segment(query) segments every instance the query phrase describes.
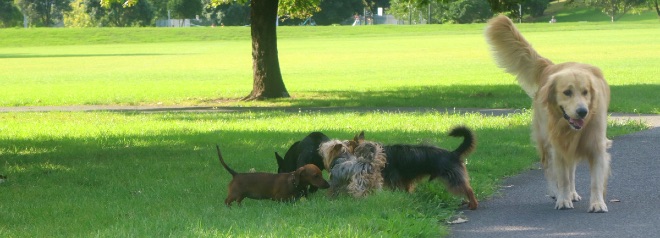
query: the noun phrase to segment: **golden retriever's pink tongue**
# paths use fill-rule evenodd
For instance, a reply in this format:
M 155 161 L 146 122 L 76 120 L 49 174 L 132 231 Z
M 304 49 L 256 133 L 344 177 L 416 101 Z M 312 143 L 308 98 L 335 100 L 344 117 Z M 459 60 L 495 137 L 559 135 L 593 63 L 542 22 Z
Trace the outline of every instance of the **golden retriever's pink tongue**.
M 571 117 L 570 122 L 571 123 L 580 127 L 583 127 L 584 121 L 583 119 L 572 119 Z

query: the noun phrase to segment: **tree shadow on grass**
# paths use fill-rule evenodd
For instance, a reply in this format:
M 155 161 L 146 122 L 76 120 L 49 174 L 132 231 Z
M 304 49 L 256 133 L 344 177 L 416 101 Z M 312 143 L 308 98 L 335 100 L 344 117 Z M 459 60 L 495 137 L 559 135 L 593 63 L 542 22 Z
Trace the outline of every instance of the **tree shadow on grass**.
M 294 99 L 288 99 L 292 107 L 424 107 L 447 108 L 512 108 L 516 109 L 531 108 L 532 101 L 519 86 L 513 85 L 467 85 L 433 86 L 403 87 L 393 90 L 357 92 L 353 91 L 319 91 L 309 92 L 314 98 L 295 98 L 294 92 Z M 610 112 L 641 113 L 660 114 L 660 97 L 655 96 L 660 90 L 660 84 L 636 84 L 634 85 L 611 85 L 611 95 Z
M 297 107 L 322 106 L 333 107 L 341 106 L 356 107 L 459 107 L 482 108 L 516 108 L 529 107 L 530 103 L 529 99 L 517 85 L 453 85 L 449 86 L 425 86 L 401 87 L 394 90 L 374 91 L 315 91 L 309 93 L 315 95 L 314 98 L 309 98 L 292 100 L 292 106 Z
M 658 94 L 660 91 L 660 84 L 636 84 L 634 85 L 610 85 L 611 91 L 611 100 L 609 110 L 611 112 L 642 113 L 643 114 L 660 114 L 660 98 Z

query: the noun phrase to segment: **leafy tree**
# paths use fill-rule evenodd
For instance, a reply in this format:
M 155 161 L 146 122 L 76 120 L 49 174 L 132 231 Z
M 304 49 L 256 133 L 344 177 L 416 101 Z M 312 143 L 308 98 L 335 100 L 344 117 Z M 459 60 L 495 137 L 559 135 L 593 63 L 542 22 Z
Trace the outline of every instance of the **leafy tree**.
M 0 0 L 0 27 L 9 27 L 18 26 L 21 24 L 22 20 L 22 16 L 19 9 L 14 5 L 13 0 Z
M 154 18 L 154 12 L 149 1 L 143 0 L 128 0 L 124 1 L 120 0 L 95 0 L 87 0 L 88 8 L 92 16 L 99 21 L 101 25 L 116 26 L 120 27 L 131 26 L 146 26 L 151 25 Z
M 343 21 L 350 18 L 357 12 L 362 12 L 364 5 L 361 0 L 323 0 L 320 4 L 321 11 L 313 16 L 317 24 L 322 25 L 340 24 Z
M 320 0 L 251 0 L 250 5 L 251 32 L 252 42 L 253 74 L 253 88 L 250 94 L 242 99 L 245 100 L 261 100 L 271 98 L 280 98 L 289 97 L 289 94 L 284 84 L 280 69 L 277 48 L 276 21 L 278 16 L 285 16 L 291 18 L 305 18 L 320 10 L 319 7 Z M 214 0 L 214 4 L 227 4 L 230 0 Z
M 491 6 L 491 11 L 500 13 L 503 12 L 510 12 L 517 13 L 518 5 L 519 4 L 521 0 L 487 0 L 490 6 Z
M 522 14 L 527 14 L 535 17 L 542 16 L 544 12 L 547 8 L 549 4 L 550 0 L 488 0 L 492 11 L 496 13 L 504 13 L 508 15 L 513 18 L 517 18 L 521 15 L 520 8 L 522 8 Z
M 527 0 L 522 3 L 523 13 L 523 14 L 527 14 L 532 16 L 533 17 L 538 17 L 542 16 L 549 5 L 550 0 Z
M 647 0 L 650 7 L 654 9 L 655 9 L 655 10 L 657 14 L 659 18 L 660 16 L 660 11 L 659 0 Z
M 448 9 L 446 14 L 447 18 L 456 23 L 468 23 L 485 22 L 493 16 L 493 14 L 488 3 L 482 0 L 459 0 L 448 4 Z
M 221 24 L 228 26 L 244 26 L 250 24 L 250 3 L 235 3 L 233 4 L 223 5 L 221 8 L 222 15 L 221 20 Z
M 610 17 L 612 23 L 614 22 L 616 17 L 628 13 L 639 13 L 644 5 L 648 1 L 644 0 L 569 0 L 568 3 L 572 5 L 582 5 L 599 9 Z
M 169 0 L 167 4 L 168 10 L 170 10 L 174 17 L 181 19 L 188 19 L 195 18 L 196 15 L 202 13 L 202 2 L 199 0 Z
M 221 6 L 213 4 L 212 0 L 202 0 L 202 14 L 205 18 L 210 20 L 213 26 L 218 25 L 220 19 L 222 19 L 223 15 L 222 16 Z
M 75 0 L 70 3 L 71 11 L 64 14 L 64 22 L 66 27 L 90 27 L 95 26 L 96 21 L 90 16 L 88 8 L 88 0 Z
M 393 0 L 391 3 L 391 12 L 399 18 L 413 20 L 416 18 L 428 18 L 429 14 L 434 19 L 440 22 L 451 23 L 469 23 L 484 22 L 491 18 L 493 14 L 488 3 L 482 0 L 459 0 L 451 1 L 407 0 Z M 429 3 L 431 6 L 431 13 L 429 13 Z M 431 19 L 426 19 L 427 22 L 431 22 Z
M 413 20 L 413 16 L 417 16 L 422 15 L 421 11 L 423 11 L 423 6 L 414 0 L 393 0 L 389 3 L 391 4 L 390 13 L 398 19 L 408 19 L 408 24 L 412 24 Z
M 55 24 L 58 20 L 62 18 L 63 13 L 70 10 L 69 0 L 15 0 L 16 4 L 25 15 L 29 18 L 31 25 L 40 26 L 51 26 Z
M 155 17 L 158 18 L 162 19 L 166 19 L 168 15 L 168 4 L 169 0 L 148 0 L 150 3 L 154 12 Z M 211 1 L 209 0 L 201 0 L 204 1 Z

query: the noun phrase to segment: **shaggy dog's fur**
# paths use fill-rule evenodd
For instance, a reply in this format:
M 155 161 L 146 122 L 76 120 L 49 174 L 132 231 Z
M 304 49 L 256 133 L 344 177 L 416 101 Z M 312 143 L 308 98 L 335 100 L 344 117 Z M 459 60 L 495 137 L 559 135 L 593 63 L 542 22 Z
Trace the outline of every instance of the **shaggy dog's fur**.
M 300 141 L 295 142 L 287 151 L 283 159 L 276 151 L 275 154 L 278 166 L 278 173 L 286 173 L 295 171 L 298 168 L 307 164 L 315 164 L 321 171 L 325 168 L 323 163 L 323 159 L 320 155 L 319 150 L 320 144 L 321 144 L 330 140 L 326 135 L 320 132 L 312 132 Z M 318 187 L 305 183 L 299 185 L 301 188 L 302 196 L 307 196 L 308 193 L 312 193 L 317 191 Z
M 439 178 L 444 182 L 450 192 L 456 194 L 465 195 L 469 201 L 468 207 L 473 210 L 478 207 L 478 202 L 470 185 L 468 173 L 465 166 L 465 158 L 476 148 L 476 140 L 472 132 L 468 128 L 460 126 L 453 129 L 448 135 L 455 137 L 464 137 L 463 141 L 456 150 L 450 151 L 429 145 L 410 145 L 404 144 L 388 145 L 384 146 L 387 160 L 387 164 L 382 173 L 387 187 L 404 190 L 410 192 L 414 191 L 416 182 L 429 175 L 429 181 Z
M 332 198 L 342 193 L 347 193 L 355 197 L 362 197 L 374 192 L 382 189 L 383 181 L 381 170 L 385 167 L 386 161 L 382 146 L 376 143 L 364 141 L 364 134 L 362 133 L 352 141 L 347 141 L 331 140 L 321 145 L 321 152 L 324 157 L 324 162 L 330 173 L 330 187 L 328 193 Z
M 532 123 L 533 137 L 537 144 L 537 148 L 545 173 L 551 195 L 556 198 L 555 209 L 573 209 L 573 201 L 582 200 L 575 189 L 575 171 L 577 163 L 582 160 L 587 160 L 590 166 L 591 180 L 591 188 L 589 212 L 608 212 L 607 206 L 604 201 L 607 180 L 610 172 L 610 155 L 606 150 L 611 143 L 606 137 L 607 114 L 610 97 L 610 90 L 600 69 L 591 65 L 572 62 L 568 63 L 556 64 L 538 54 L 513 25 L 512 21 L 503 15 L 490 20 L 485 32 L 486 38 L 492 49 L 498 65 L 517 77 L 518 82 L 522 88 L 533 100 L 534 115 Z
M 303 166 L 291 173 L 280 173 L 276 174 L 266 173 L 238 173 L 229 167 L 224 161 L 218 146 L 216 146 L 219 159 L 224 168 L 232 175 L 232 179 L 229 185 L 228 195 L 225 201 L 226 206 L 231 206 L 232 201 L 236 201 L 239 205 L 245 197 L 255 199 L 270 199 L 278 201 L 291 201 L 300 197 L 299 184 L 305 182 L 321 188 L 328 188 L 329 184 L 322 176 L 321 170 L 316 166 L 312 164 L 308 164 Z

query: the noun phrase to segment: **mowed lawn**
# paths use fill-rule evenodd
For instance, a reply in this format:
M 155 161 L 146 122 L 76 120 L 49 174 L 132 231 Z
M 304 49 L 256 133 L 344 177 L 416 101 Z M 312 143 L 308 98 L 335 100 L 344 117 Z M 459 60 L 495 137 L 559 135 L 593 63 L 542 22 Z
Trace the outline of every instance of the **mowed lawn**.
M 242 206 L 226 207 L 223 202 L 231 176 L 219 164 L 214 146 L 219 145 L 228 164 L 237 171 L 246 172 L 251 169 L 264 172 L 275 172 L 277 168 L 273 152 L 284 154 L 289 146 L 312 131 L 322 131 L 331 138 L 348 139 L 363 129 L 367 139 L 387 143 L 427 143 L 454 150 L 462 140 L 445 136 L 454 125 L 466 125 L 475 131 L 478 139 L 477 150 L 467 158 L 467 167 L 476 196 L 480 201 L 494 194 L 499 188 L 501 179 L 528 169 L 537 169 L 535 150 L 529 139 L 530 112 L 497 117 L 476 114 L 450 115 L 440 112 L 416 113 L 397 113 L 381 112 L 289 113 L 268 111 L 240 113 L 189 113 L 175 112 L 153 113 L 83 112 L 0 113 L 0 172 L 9 178 L 0 186 L 0 236 L 5 237 L 230 237 L 437 237 L 450 233 L 447 222 L 462 206 L 463 197 L 450 195 L 441 183 L 421 181 L 415 193 L 383 191 L 362 199 L 344 197 L 329 199 L 322 190 L 309 198 L 295 203 L 278 203 L 266 200 L 244 200 Z M 636 121 L 622 123 L 611 123 L 608 132 L 610 138 L 646 128 Z M 538 206 L 552 206 L 550 200 Z
M 137 28 L 128 29 L 7 29 L 0 31 L 5 39 L 0 41 L 0 106 L 87 105 L 168 105 L 317 106 L 388 106 L 518 108 L 528 108 L 530 103 L 511 75 L 496 67 L 483 37 L 483 24 L 466 25 L 342 27 L 279 27 L 279 55 L 283 77 L 292 98 L 262 103 L 241 103 L 236 100 L 247 95 L 252 87 L 251 44 L 248 27 L 172 29 Z M 654 95 L 660 88 L 660 60 L 654 52 L 660 52 L 660 45 L 655 43 L 660 36 L 656 24 L 617 23 L 565 23 L 561 24 L 521 24 L 519 28 L 542 55 L 556 62 L 577 61 L 593 64 L 602 68 L 612 89 L 611 112 L 660 113 L 658 97 L 638 98 L 645 95 Z
M 240 207 L 227 208 L 223 203 L 231 176 L 219 165 L 214 146 L 219 143 L 228 164 L 237 171 L 276 171 L 274 152 L 284 153 L 291 144 L 313 131 L 322 131 L 332 138 L 348 139 L 364 129 L 367 139 L 388 143 L 427 143 L 454 150 L 461 140 L 445 136 L 453 126 L 464 124 L 476 131 L 478 147 L 466 162 L 476 196 L 482 201 L 498 191 L 501 179 L 529 169 L 538 169 L 536 152 L 529 138 L 530 101 L 515 83 L 515 79 L 495 67 L 482 36 L 483 24 L 453 26 L 279 27 L 279 53 L 284 80 L 293 98 L 261 102 L 237 102 L 251 90 L 251 57 L 248 27 L 169 29 L 142 28 L 92 29 L 0 29 L 0 107 L 63 105 L 166 105 L 328 107 L 472 107 L 524 109 L 520 113 L 504 116 L 462 115 L 439 112 L 309 112 L 291 113 L 274 110 L 233 113 L 211 112 L 64 112 L 0 113 L 0 173 L 8 178 L 0 187 L 0 237 L 361 237 L 437 237 L 451 233 L 446 222 L 462 208 L 462 197 L 449 194 L 440 183 L 422 181 L 414 194 L 384 191 L 362 199 L 343 197 L 331 201 L 322 191 L 296 203 L 248 200 Z M 581 61 L 601 66 L 612 88 L 612 112 L 658 113 L 658 52 L 656 24 L 524 24 L 519 27 L 541 54 L 556 62 Z M 638 122 L 609 122 L 608 138 L 647 128 Z

